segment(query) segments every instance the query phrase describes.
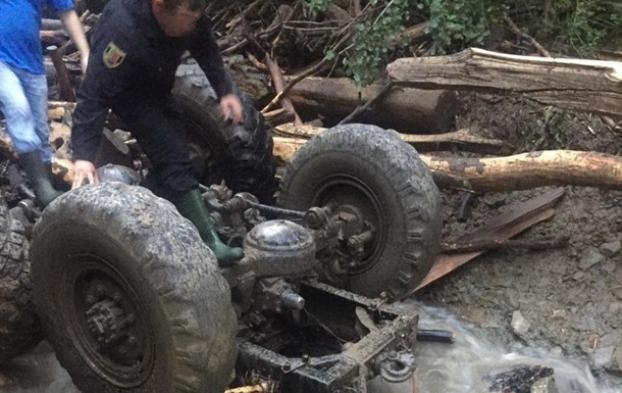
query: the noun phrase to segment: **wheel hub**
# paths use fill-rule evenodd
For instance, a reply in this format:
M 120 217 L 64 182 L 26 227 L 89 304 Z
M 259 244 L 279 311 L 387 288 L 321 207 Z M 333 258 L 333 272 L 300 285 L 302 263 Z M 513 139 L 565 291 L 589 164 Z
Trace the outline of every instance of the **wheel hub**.
M 335 260 L 334 264 L 330 267 L 332 275 L 340 276 L 345 275 L 355 275 L 360 274 L 372 268 L 378 262 L 378 258 L 381 253 L 384 242 L 385 233 L 384 229 L 385 225 L 381 205 L 374 192 L 361 180 L 355 177 L 341 175 L 326 180 L 313 198 L 312 204 L 318 206 L 332 206 L 335 218 L 342 223 L 344 242 L 342 249 L 343 257 Z
M 116 305 L 113 301 L 107 299 L 97 303 L 90 308 L 86 313 L 87 326 L 92 336 L 99 343 L 104 346 L 109 346 L 115 344 L 122 338 L 127 335 L 127 328 L 132 322 L 127 316 L 124 310 Z
M 67 287 L 74 287 L 61 292 L 68 303 L 74 306 L 66 308 L 66 319 L 71 328 L 70 333 L 77 348 L 87 360 L 94 372 L 116 386 L 122 388 L 130 388 L 139 385 L 145 381 L 154 365 L 155 357 L 153 328 L 149 325 L 145 312 L 145 306 L 133 288 L 116 269 L 111 268 L 107 261 L 90 255 L 85 257 L 79 257 L 79 261 L 67 275 Z

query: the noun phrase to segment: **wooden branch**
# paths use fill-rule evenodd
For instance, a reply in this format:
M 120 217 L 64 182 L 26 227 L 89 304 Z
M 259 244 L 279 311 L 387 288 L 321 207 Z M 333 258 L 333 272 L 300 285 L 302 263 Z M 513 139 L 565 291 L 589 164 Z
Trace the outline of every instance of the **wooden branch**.
M 284 92 L 284 83 L 283 76 L 281 70 L 276 61 L 272 59 L 270 55 L 266 54 L 266 58 L 265 60 L 272 77 L 274 87 L 277 92 Z M 302 121 L 298 115 L 291 101 L 283 93 L 282 105 L 285 110 L 294 115 L 296 124 L 302 124 Z
M 400 32 L 394 37 L 390 41 L 390 45 L 397 45 L 403 42 L 409 43 L 409 44 L 426 36 L 427 34 L 426 30 L 428 26 L 428 22 L 422 22 L 406 29 Z
M 62 56 L 62 46 L 60 50 L 56 46 L 52 46 L 47 48 L 55 69 L 57 76 L 57 83 L 59 87 L 61 94 L 62 98 L 69 101 L 76 101 L 76 95 L 70 80 L 69 73 L 63 61 Z
M 328 62 L 326 58 L 324 58 L 312 67 L 308 69 L 302 73 L 292 78 L 288 83 L 286 87 L 279 91 L 269 104 L 262 109 L 262 113 L 266 112 L 273 108 L 287 95 L 296 84 L 324 67 L 324 65 Z
M 608 115 L 622 116 L 622 62 L 574 59 L 545 58 L 533 56 L 522 56 L 497 53 L 475 48 L 471 48 L 457 54 L 448 56 L 398 59 L 386 67 L 389 75 L 398 85 L 431 89 L 445 88 L 495 92 L 508 91 L 523 93 L 528 97 L 543 104 Z
M 352 122 L 357 116 L 364 112 L 372 106 L 376 102 L 381 99 L 390 91 L 393 86 L 391 82 L 385 84 L 379 92 L 373 97 L 368 100 L 363 104 L 356 107 L 353 112 L 352 112 L 338 123 L 340 125 Z
M 509 240 L 495 239 L 487 240 L 481 239 L 470 242 L 444 242 L 441 244 L 442 252 L 447 254 L 472 252 L 505 248 L 518 248 L 532 250 L 544 250 L 556 248 L 561 248 L 568 245 L 568 237 L 558 237 L 560 238 L 549 239 L 527 240 Z
M 456 149 L 484 154 L 496 154 L 511 150 L 511 147 L 503 141 L 497 139 L 485 138 L 478 136 L 470 129 L 462 129 L 457 131 L 438 134 L 406 134 L 398 133 L 401 139 L 406 142 L 413 145 L 420 151 L 439 151 L 443 150 Z M 310 138 L 325 131 L 327 128 L 316 127 L 306 124 L 298 126 L 291 123 L 285 123 L 275 127 L 274 131 L 278 135 L 300 138 Z
M 526 33 L 517 26 L 509 16 L 505 15 L 504 19 L 509 26 L 512 31 L 516 36 L 520 38 L 524 38 L 531 43 L 531 44 L 538 52 L 542 56 L 552 58 L 551 54 L 536 40 L 533 37 Z
M 622 157 L 600 153 L 562 150 L 536 152 L 496 158 L 451 158 L 426 155 L 420 155 L 431 171 L 438 186 L 444 188 L 454 188 L 479 192 L 510 191 L 557 185 L 567 185 L 597 187 L 607 189 L 622 189 Z M 300 147 L 305 144 L 307 139 L 274 137 L 274 155 L 282 163 L 288 162 Z

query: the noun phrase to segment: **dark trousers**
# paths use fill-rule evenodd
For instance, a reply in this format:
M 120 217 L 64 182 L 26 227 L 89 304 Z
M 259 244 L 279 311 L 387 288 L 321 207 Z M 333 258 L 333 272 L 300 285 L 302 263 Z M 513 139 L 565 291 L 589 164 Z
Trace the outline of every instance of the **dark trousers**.
M 184 130 L 177 113 L 171 109 L 170 98 L 166 97 L 142 97 L 120 103 L 112 108 L 114 112 L 127 126 L 152 164 L 152 168 L 145 185 L 157 195 L 170 200 L 174 200 L 193 189 L 198 188 L 198 182 L 189 156 L 189 152 Z

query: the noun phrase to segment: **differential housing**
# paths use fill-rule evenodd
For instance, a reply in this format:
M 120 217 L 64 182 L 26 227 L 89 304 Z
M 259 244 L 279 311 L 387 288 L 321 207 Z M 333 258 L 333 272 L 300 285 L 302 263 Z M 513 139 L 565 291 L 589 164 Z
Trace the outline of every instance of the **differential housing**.
M 270 220 L 255 226 L 246 236 L 244 243 L 245 255 L 254 261 L 256 277 L 281 276 L 299 276 L 307 274 L 315 268 L 317 263 L 315 258 L 316 246 L 312 231 L 296 223 L 286 220 Z

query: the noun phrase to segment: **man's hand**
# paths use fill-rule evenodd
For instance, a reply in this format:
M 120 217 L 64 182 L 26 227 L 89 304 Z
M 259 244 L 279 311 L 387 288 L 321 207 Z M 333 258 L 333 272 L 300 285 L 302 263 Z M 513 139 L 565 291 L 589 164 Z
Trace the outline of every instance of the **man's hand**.
M 243 109 L 242 104 L 238 96 L 234 94 L 229 94 L 221 97 L 220 104 L 221 108 L 225 120 L 232 120 L 236 124 L 241 123 L 243 114 Z
M 83 160 L 77 160 L 74 164 L 74 180 L 72 186 L 72 190 L 81 186 L 86 182 L 86 184 L 91 184 L 95 185 L 99 183 L 99 179 L 94 165 L 92 162 Z

